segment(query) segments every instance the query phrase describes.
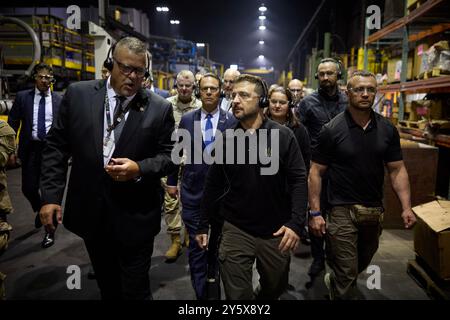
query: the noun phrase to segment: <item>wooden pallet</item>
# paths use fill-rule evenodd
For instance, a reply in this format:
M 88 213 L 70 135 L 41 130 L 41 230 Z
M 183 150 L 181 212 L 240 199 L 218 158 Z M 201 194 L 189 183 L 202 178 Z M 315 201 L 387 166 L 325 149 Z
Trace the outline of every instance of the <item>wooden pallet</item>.
M 401 127 L 413 129 L 417 129 L 424 130 L 426 127 L 428 123 L 428 121 L 416 121 L 402 120 L 397 123 L 401 126 Z
M 419 73 L 418 79 L 426 79 L 449 75 L 450 73 L 448 70 L 445 70 L 437 68 L 433 68 L 433 70 L 421 73 L 420 75 Z
M 450 300 L 450 281 L 445 281 L 440 279 L 424 264 L 418 256 L 415 260 L 409 260 L 407 267 L 407 272 L 410 276 L 414 280 L 422 287 L 431 298 L 438 300 Z

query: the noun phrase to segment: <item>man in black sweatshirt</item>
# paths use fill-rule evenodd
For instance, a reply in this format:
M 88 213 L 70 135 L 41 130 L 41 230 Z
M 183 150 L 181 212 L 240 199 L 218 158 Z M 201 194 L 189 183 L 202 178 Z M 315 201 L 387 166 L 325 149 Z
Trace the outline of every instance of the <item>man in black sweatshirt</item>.
M 287 287 L 290 261 L 290 250 L 295 249 L 298 244 L 300 231 L 304 225 L 307 205 L 307 189 L 305 165 L 299 147 L 291 130 L 264 117 L 263 108 L 267 106 L 267 87 L 264 81 L 258 77 L 247 75 L 242 75 L 237 78 L 233 91 L 232 109 L 234 115 L 239 121 L 235 128 L 227 131 L 224 138 L 223 162 L 217 161 L 210 168 L 206 181 L 202 203 L 202 221 L 198 229 L 196 239 L 200 247 L 206 249 L 208 241 L 208 226 L 212 221 L 223 220 L 222 237 L 219 249 L 220 271 L 227 299 L 277 299 Z M 255 293 L 252 284 L 252 267 L 255 261 L 260 278 L 258 289 Z

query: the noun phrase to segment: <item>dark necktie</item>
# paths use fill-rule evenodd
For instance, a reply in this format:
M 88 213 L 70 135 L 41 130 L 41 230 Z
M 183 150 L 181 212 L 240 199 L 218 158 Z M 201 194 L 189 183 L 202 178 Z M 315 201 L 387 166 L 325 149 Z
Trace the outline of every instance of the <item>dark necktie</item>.
M 206 118 L 205 131 L 205 142 L 204 140 L 205 148 L 209 152 L 211 151 L 211 147 L 213 146 L 209 146 L 214 142 L 213 129 L 212 119 L 211 121 L 212 116 L 211 114 L 207 114 Z
M 121 115 L 122 120 L 118 123 L 114 130 L 115 143 L 117 144 L 118 141 L 122 132 L 125 121 L 125 115 L 123 114 L 124 110 L 123 109 L 123 105 L 126 99 L 126 97 L 122 96 L 116 96 L 116 105 L 114 119 L 116 119 Z
M 46 133 L 45 114 L 45 93 L 40 92 L 41 98 L 39 102 L 37 128 L 37 135 L 38 139 L 42 141 L 45 139 Z

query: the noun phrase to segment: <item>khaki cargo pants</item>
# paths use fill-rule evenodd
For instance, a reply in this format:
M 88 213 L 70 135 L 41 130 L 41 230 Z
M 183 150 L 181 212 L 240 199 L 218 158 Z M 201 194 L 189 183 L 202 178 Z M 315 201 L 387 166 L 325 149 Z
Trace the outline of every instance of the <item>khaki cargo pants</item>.
M 356 286 L 356 282 L 358 275 L 368 267 L 372 259 L 378 248 L 379 242 L 379 237 L 382 231 L 382 221 L 383 217 L 382 208 L 367 208 L 357 205 L 350 205 L 348 206 L 339 206 L 333 207 L 327 218 L 326 251 L 328 264 L 331 269 L 331 283 L 334 296 L 337 299 L 349 299 L 351 294 L 351 289 Z

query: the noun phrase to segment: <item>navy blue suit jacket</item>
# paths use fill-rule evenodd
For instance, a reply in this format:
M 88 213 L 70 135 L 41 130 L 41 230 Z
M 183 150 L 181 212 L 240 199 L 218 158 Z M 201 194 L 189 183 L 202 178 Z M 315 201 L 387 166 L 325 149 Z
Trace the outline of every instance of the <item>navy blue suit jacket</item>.
M 33 112 L 35 92 L 35 88 L 17 92 L 12 108 L 8 116 L 8 123 L 17 133 L 21 123 L 22 125 L 19 137 L 19 146 L 18 155 L 21 160 L 25 160 L 28 156 L 29 152 L 29 144 L 32 139 Z M 62 100 L 61 96 L 53 92 L 52 93 L 52 108 L 53 118 L 55 120 Z
M 203 194 L 204 184 L 209 167 L 209 165 L 204 163 L 198 164 L 189 163 L 184 165 L 183 171 L 181 179 L 180 199 L 183 207 L 194 209 L 199 209 Z M 188 130 L 191 136 L 191 151 L 192 163 L 194 159 L 194 122 L 201 122 L 201 108 L 187 113 L 183 115 L 178 128 Z M 220 132 L 224 132 L 227 129 L 234 128 L 238 122 L 232 114 L 219 108 L 220 113 L 217 128 Z M 168 177 L 167 184 L 173 186 L 177 185 L 178 175 L 178 169 L 176 172 Z M 202 137 L 201 131 L 196 133 L 196 137 Z M 202 140 L 202 149 L 204 149 L 204 144 Z M 201 130 L 199 125 L 198 128 Z

